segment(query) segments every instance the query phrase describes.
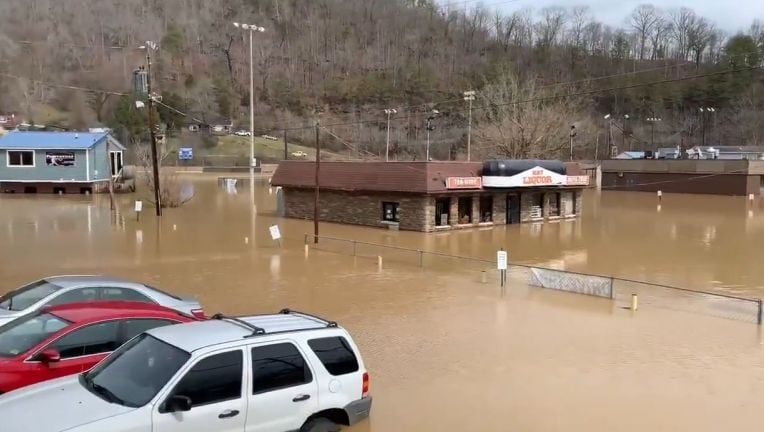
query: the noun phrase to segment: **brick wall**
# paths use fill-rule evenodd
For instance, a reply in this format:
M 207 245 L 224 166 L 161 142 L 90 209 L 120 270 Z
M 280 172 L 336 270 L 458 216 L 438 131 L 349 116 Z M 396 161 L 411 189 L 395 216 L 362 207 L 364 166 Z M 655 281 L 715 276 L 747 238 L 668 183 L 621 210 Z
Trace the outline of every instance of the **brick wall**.
M 350 193 L 326 190 L 320 193 L 320 220 L 324 221 L 378 227 L 388 227 L 382 220 L 382 202 L 399 202 L 399 228 L 403 230 L 423 231 L 428 232 L 436 230 L 435 221 L 436 197 L 399 194 L 366 194 Z M 291 218 L 306 219 L 313 219 L 314 191 L 307 189 L 285 189 L 283 194 L 284 206 L 284 215 Z M 506 225 L 507 192 L 493 193 L 493 225 Z M 575 200 L 575 212 L 580 213 L 582 206 L 582 191 L 563 191 L 561 209 L 572 209 L 571 201 Z M 521 222 L 529 222 L 536 219 L 530 218 L 533 201 L 532 191 L 521 193 Z M 471 212 L 472 220 L 470 226 L 477 226 L 480 220 L 480 195 L 464 194 L 470 199 L 473 206 Z M 459 196 L 454 195 L 449 197 L 450 201 L 449 209 L 451 229 L 459 224 L 458 211 Z M 556 199 L 556 192 L 541 192 L 544 197 L 544 218 L 548 217 L 551 201 Z
M 409 230 L 424 231 L 428 221 L 434 217 L 434 202 L 431 198 L 419 196 L 393 195 L 376 194 L 372 195 L 362 194 L 355 194 L 333 191 L 321 191 L 319 195 L 319 218 L 323 221 L 379 227 L 388 227 L 382 220 L 382 202 L 396 202 L 400 204 L 399 209 L 400 229 Z M 314 194 L 313 190 L 293 189 L 284 189 L 284 213 L 286 217 L 301 219 L 312 219 L 314 212 Z

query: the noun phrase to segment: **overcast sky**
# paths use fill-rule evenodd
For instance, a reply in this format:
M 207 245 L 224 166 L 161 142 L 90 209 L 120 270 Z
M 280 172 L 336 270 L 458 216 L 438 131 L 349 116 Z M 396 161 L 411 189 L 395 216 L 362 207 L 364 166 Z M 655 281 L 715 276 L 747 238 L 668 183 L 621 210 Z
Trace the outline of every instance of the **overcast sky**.
M 636 0 L 520 0 L 516 1 L 482 0 L 483 4 L 490 8 L 498 8 L 510 12 L 523 8 L 530 7 L 536 10 L 549 6 L 557 6 L 570 7 L 582 5 L 589 6 L 599 20 L 613 26 L 622 26 L 625 19 L 636 6 L 646 3 L 651 3 L 663 9 L 686 7 L 693 9 L 696 13 L 709 19 L 729 33 L 736 33 L 747 29 L 756 17 L 764 22 L 764 0 L 658 0 L 654 1 Z M 445 0 L 440 3 L 452 3 L 452 0 Z M 469 5 L 473 5 L 479 3 L 470 1 Z

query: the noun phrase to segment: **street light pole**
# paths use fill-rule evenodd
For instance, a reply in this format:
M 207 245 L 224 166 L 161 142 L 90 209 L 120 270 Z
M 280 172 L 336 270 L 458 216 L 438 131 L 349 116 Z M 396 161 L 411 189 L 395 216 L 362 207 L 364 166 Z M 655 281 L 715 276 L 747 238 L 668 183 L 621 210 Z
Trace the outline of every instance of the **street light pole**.
M 662 120 L 661 118 L 651 117 L 652 118 L 647 118 L 646 120 L 651 123 L 651 147 L 654 151 L 655 147 L 654 139 L 655 131 L 655 127 L 657 122 L 661 122 Z
M 387 129 L 386 148 L 385 161 L 387 162 L 389 161 L 389 157 L 390 135 L 390 119 L 392 114 L 396 114 L 398 110 L 394 109 L 385 109 L 384 111 L 387 115 Z
M 249 44 L 250 66 L 250 164 L 250 174 L 254 176 L 255 160 L 255 152 L 254 109 L 254 50 L 253 46 L 254 42 L 253 38 L 254 32 L 264 32 L 265 28 L 254 25 L 246 24 L 241 24 L 234 22 L 234 26 L 249 32 Z
M 426 156 L 426 161 L 429 162 L 430 160 L 430 131 L 435 129 L 431 124 L 436 117 L 440 111 L 433 109 L 430 116 L 428 116 L 426 125 L 427 133 Z
M 625 147 L 626 134 L 627 122 L 629 118 L 629 114 L 625 114 L 623 118 L 623 124 L 622 122 L 623 127 L 622 132 L 622 146 L 624 150 L 622 151 L 625 151 L 626 145 Z M 632 150 L 631 145 L 631 141 L 630 143 L 629 150 Z
M 154 192 L 156 211 L 158 217 L 162 217 L 162 210 L 160 184 L 158 154 L 155 127 L 154 111 L 153 107 L 154 97 L 152 93 L 151 68 L 152 64 L 151 57 L 151 51 L 158 48 L 155 42 L 147 41 L 145 46 L 143 47 L 146 51 L 147 73 L 147 94 L 149 128 L 151 143 L 151 148 L 152 168 Z
M 570 161 L 573 161 L 573 153 L 574 149 L 573 140 L 576 134 L 575 129 L 576 131 L 576 127 L 574 123 L 570 129 L 569 135 L 570 141 Z
M 467 161 L 471 161 L 471 139 L 472 107 L 472 103 L 475 99 L 476 92 L 471 90 L 464 92 L 464 100 L 468 102 L 468 129 L 467 152 Z

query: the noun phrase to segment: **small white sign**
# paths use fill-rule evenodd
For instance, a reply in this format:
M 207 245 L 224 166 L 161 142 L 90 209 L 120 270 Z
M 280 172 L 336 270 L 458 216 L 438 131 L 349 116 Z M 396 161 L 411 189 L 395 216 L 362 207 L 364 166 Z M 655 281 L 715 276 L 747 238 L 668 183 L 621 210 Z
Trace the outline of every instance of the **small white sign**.
M 279 240 L 281 237 L 280 229 L 279 229 L 278 225 L 273 225 L 269 227 L 270 233 L 270 234 L 273 240 Z
M 135 203 L 135 212 L 140 212 L 142 211 L 142 207 L 143 205 L 142 201 L 138 200 L 136 200 Z
M 497 251 L 497 269 L 500 270 L 507 270 L 508 266 L 508 259 L 507 252 L 505 251 Z

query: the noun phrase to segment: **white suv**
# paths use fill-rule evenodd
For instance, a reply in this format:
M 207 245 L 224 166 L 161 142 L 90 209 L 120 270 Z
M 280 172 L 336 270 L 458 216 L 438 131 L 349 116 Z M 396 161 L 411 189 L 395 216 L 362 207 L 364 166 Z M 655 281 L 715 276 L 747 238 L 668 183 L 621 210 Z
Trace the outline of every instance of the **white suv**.
M 278 314 L 233 318 L 216 315 L 210 320 L 152 329 L 128 342 L 89 372 L 32 386 L 0 396 L 0 419 L 2 432 L 281 432 L 287 431 L 316 432 L 338 431 L 341 425 L 352 425 L 369 416 L 372 400 L 369 394 L 369 377 L 357 348 L 349 334 L 335 323 L 315 316 L 286 309 Z

